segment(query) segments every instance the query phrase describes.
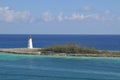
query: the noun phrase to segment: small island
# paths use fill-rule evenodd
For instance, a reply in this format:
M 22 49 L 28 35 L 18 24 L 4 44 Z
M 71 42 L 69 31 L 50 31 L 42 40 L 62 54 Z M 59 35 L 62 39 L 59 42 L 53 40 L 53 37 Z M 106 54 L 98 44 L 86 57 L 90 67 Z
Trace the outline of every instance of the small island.
M 99 50 L 93 47 L 79 46 L 78 44 L 72 43 L 66 43 L 68 44 L 60 45 L 55 45 L 45 48 L 40 49 L 41 53 L 41 54 L 45 55 L 49 55 L 64 56 L 78 56 L 93 57 L 120 57 L 120 52 L 118 51 L 103 50 Z
M 43 48 L 31 48 L 33 49 L 27 48 L 12 48 L 6 49 L 8 48 L 2 49 L 0 49 L 0 52 L 12 53 L 17 54 L 25 54 L 40 55 L 44 55 L 59 56 L 78 56 L 93 57 L 120 57 L 120 52 L 118 51 L 103 50 L 100 50 L 96 49 L 93 47 L 80 46 L 74 43 L 67 43 L 63 45 L 55 45 Z

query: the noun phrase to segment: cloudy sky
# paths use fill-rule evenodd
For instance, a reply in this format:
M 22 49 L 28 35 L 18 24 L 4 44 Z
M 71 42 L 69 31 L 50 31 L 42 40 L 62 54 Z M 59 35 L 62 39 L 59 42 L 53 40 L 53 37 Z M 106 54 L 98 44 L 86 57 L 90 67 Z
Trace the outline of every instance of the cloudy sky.
M 0 0 L 0 34 L 120 34 L 120 0 Z

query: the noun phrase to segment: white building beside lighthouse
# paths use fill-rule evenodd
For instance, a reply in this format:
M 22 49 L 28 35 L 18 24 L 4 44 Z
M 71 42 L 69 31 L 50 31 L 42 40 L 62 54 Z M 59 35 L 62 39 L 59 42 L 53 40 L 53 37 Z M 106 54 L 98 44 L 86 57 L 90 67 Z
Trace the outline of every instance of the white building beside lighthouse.
M 28 43 L 28 47 L 29 49 L 33 49 L 32 37 L 33 36 L 29 36 Z

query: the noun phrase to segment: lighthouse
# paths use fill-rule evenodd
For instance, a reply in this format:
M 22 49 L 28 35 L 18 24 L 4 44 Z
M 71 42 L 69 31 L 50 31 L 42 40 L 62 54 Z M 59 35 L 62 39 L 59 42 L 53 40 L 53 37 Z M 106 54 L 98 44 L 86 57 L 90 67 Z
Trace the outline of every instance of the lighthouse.
M 32 37 L 33 36 L 29 36 L 28 43 L 28 47 L 29 49 L 33 49 Z

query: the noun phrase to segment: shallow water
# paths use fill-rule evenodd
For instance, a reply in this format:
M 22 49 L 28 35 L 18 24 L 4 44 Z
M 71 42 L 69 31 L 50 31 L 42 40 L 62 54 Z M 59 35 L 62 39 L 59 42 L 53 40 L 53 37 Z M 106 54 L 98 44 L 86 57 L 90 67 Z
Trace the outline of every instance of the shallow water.
M 73 57 L 67 56 L 69 57 L 49 56 L 29 55 L 24 55 L 5 53 L 0 53 L 0 80 L 119 80 L 120 78 L 120 58 L 107 58 L 99 57 L 101 58 L 89 57 Z

